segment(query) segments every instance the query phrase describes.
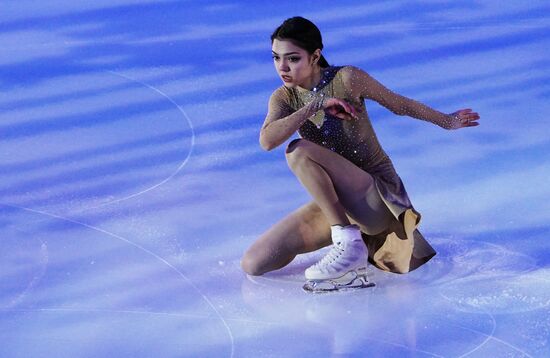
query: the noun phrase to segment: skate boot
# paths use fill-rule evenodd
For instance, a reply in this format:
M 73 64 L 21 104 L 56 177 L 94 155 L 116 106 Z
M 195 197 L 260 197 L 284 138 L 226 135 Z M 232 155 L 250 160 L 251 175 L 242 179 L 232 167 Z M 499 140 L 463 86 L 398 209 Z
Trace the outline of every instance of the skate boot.
M 367 248 L 362 238 L 360 229 L 357 225 L 353 224 L 344 227 L 339 225 L 335 225 L 331 226 L 331 234 L 333 245 L 329 252 L 319 261 L 305 270 L 306 282 L 303 287 L 304 290 L 310 292 L 323 292 L 354 288 L 373 287 L 374 283 L 369 282 L 367 278 L 366 270 L 368 259 L 367 252 Z

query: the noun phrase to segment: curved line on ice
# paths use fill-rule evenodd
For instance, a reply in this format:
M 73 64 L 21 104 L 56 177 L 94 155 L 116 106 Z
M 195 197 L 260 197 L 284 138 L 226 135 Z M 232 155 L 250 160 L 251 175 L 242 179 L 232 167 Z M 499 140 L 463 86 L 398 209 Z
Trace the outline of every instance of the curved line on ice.
M 143 194 L 156 188 L 162 185 L 179 173 L 187 163 L 195 145 L 195 133 L 192 121 L 180 105 L 175 102 L 172 98 L 162 91 L 146 83 L 123 74 L 109 70 L 105 71 L 113 74 L 138 83 L 160 94 L 172 103 L 182 114 L 185 119 L 186 119 L 191 130 L 191 143 L 189 152 L 184 160 L 180 164 L 173 173 L 161 181 L 148 188 L 142 190 L 136 193 L 117 199 L 111 200 L 95 206 L 83 208 L 72 213 L 77 213 L 101 207 L 126 200 Z
M 138 244 L 131 241 L 121 236 L 91 225 L 68 218 L 34 209 L 7 204 L 0 204 L 1 205 L 27 211 L 47 216 L 79 225 L 102 233 L 129 244 L 152 256 L 166 265 L 173 270 L 189 283 L 199 294 L 212 309 L 218 317 L 224 326 L 229 336 L 231 344 L 231 353 L 230 357 L 233 357 L 234 353 L 234 337 L 230 328 L 226 321 L 221 314 L 216 308 L 215 306 L 208 298 L 186 275 L 160 256 Z
M 33 278 L 30 281 L 25 288 L 16 298 L 12 299 L 10 303 L 2 309 L 7 309 L 11 307 L 17 306 L 22 299 L 26 296 L 29 291 L 39 283 L 45 274 L 47 270 L 48 265 L 49 261 L 48 249 L 46 243 L 42 239 L 38 238 L 41 243 L 40 252 L 41 264 L 41 268 L 38 274 L 35 274 Z

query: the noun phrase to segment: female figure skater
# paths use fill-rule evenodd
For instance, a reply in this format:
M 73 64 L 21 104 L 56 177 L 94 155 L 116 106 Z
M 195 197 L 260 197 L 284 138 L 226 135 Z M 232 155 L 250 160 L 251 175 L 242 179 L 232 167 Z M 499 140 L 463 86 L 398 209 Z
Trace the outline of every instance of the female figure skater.
M 437 253 L 417 230 L 422 215 L 412 206 L 404 186 L 390 159 L 378 142 L 364 104 L 364 98 L 376 101 L 397 115 L 406 115 L 433 123 L 447 130 L 476 126 L 479 115 L 470 109 L 462 109 L 450 114 L 442 113 L 414 100 L 393 92 L 357 66 L 330 66 L 322 54 L 323 44 L 319 29 L 310 21 L 302 17 L 293 17 L 284 21 L 271 35 L 274 65 L 284 84 L 273 92 L 269 100 L 268 112 L 260 132 L 260 144 L 266 150 L 270 150 L 285 142 L 297 129 L 301 138 L 293 140 L 286 147 L 286 159 L 291 170 L 314 199 L 294 211 L 266 231 L 245 253 L 241 261 L 242 270 L 251 275 L 258 275 L 281 268 L 291 262 L 297 254 L 309 252 L 333 244 L 332 248 L 321 260 L 305 270 L 306 283 L 304 289 L 310 291 L 321 291 L 370 286 L 365 273 L 367 262 L 382 270 L 397 273 L 407 273 L 424 264 Z

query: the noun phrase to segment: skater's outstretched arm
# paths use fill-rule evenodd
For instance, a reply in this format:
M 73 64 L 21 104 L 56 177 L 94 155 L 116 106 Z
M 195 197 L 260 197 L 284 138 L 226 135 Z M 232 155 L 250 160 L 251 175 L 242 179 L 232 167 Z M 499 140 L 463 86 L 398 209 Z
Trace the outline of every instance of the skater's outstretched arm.
M 343 69 L 343 80 L 346 86 L 351 92 L 350 94 L 355 98 L 365 98 L 373 100 L 379 103 L 397 115 L 408 116 L 433 123 L 445 129 L 456 129 L 464 127 L 480 125 L 475 120 L 479 119 L 479 115 L 470 109 L 462 109 L 450 114 L 446 114 L 431 108 L 424 104 L 415 100 L 401 95 L 392 91 L 361 69 L 354 66 L 347 66 Z

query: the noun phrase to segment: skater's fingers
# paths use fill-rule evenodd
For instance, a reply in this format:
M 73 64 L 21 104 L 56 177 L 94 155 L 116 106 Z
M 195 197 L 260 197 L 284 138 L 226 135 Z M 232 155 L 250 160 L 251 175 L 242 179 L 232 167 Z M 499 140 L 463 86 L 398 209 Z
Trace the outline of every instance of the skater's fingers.
M 357 115 L 355 108 L 347 102 L 343 100 L 340 100 L 340 103 L 344 110 L 347 114 L 346 119 L 351 119 L 356 117 Z
M 351 105 L 345 101 L 342 101 L 344 107 L 346 112 L 349 112 L 347 113 L 351 114 L 353 113 L 353 109 Z
M 347 114 L 341 113 L 337 114 L 339 115 L 335 115 L 339 118 L 343 120 L 352 120 L 353 118 L 353 117 Z

